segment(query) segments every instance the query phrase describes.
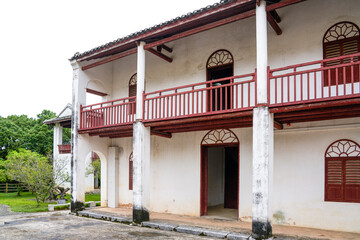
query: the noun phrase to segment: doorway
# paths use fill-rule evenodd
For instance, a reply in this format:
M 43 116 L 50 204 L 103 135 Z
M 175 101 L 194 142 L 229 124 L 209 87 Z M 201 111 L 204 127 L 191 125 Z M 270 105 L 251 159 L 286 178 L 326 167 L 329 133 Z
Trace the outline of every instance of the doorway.
M 207 146 L 202 146 L 202 175 L 202 188 L 201 215 L 237 219 L 238 207 L 239 185 L 239 148 L 238 144 L 221 144 L 223 145 Z
M 216 111 L 220 111 L 227 110 L 232 108 L 232 86 L 222 86 L 233 82 L 233 79 L 226 79 L 218 81 L 212 82 L 214 80 L 232 77 L 234 74 L 234 62 L 232 54 L 227 50 L 221 49 L 214 52 L 209 58 L 207 62 L 207 81 L 211 81 L 206 86 L 212 88 L 207 91 L 207 111 L 211 112 Z

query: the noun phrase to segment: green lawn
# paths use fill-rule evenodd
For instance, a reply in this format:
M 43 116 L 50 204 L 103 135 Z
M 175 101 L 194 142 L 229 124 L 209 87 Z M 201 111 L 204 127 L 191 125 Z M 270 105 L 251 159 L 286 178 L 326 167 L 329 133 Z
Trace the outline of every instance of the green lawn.
M 6 205 L 10 206 L 12 212 L 37 212 L 48 211 L 48 204 L 50 203 L 40 203 L 40 206 L 37 207 L 37 203 L 35 199 L 35 196 L 33 195 L 29 192 L 23 192 L 22 191 L 21 196 L 17 196 L 17 193 L 0 193 L 0 204 Z M 85 201 L 100 201 L 100 194 L 86 194 L 85 197 Z M 71 201 L 70 200 L 70 195 L 66 195 L 67 202 Z

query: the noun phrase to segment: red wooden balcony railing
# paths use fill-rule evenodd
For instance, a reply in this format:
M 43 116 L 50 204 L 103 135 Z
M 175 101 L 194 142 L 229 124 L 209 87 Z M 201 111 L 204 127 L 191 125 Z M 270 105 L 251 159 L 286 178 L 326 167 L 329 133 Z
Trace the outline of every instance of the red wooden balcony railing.
M 80 119 L 80 129 L 90 129 L 111 126 L 116 126 L 128 124 L 132 124 L 135 119 L 136 97 L 128 97 L 115 100 L 100 103 L 86 106 L 81 106 Z
M 359 71 L 360 59 L 360 53 L 351 55 L 294 65 L 275 69 L 269 69 L 268 80 L 269 102 L 270 106 L 278 106 L 298 104 L 321 101 L 355 97 L 360 96 L 360 87 L 359 83 L 360 79 Z
M 59 154 L 66 154 L 71 153 L 71 144 L 61 144 L 63 145 L 58 145 L 58 148 Z
M 144 121 L 152 121 L 168 119 L 173 119 L 196 116 L 216 114 L 251 109 L 255 106 L 256 73 L 252 73 L 250 74 L 235 76 L 209 81 L 188 85 L 162 90 L 144 94 L 144 111 L 143 113 Z

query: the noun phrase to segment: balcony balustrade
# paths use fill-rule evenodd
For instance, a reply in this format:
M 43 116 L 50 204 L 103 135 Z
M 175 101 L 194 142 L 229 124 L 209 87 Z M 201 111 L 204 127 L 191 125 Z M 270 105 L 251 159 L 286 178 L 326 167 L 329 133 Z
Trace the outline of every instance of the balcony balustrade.
M 162 90 L 144 94 L 144 121 L 154 121 L 198 116 L 209 115 L 245 110 L 251 109 L 255 106 L 256 98 L 255 94 L 256 84 L 256 73 L 249 74 L 236 76 L 209 81 Z
M 359 73 L 360 59 L 360 53 L 351 55 L 300 64 L 269 70 L 268 79 L 269 103 L 270 107 L 310 103 L 340 99 L 358 97 L 360 96 L 360 87 L 359 83 L 360 79 Z
M 71 153 L 71 144 L 62 144 L 57 146 L 59 147 L 58 148 L 59 154 L 66 154 Z
M 360 53 L 356 54 L 323 60 L 309 62 L 275 69 L 268 69 L 268 98 L 269 108 L 274 107 L 304 104 L 341 99 L 360 97 Z M 224 78 L 161 90 L 148 93 L 144 93 L 143 112 L 143 122 L 150 122 L 212 115 L 249 110 L 255 107 L 256 101 L 256 70 L 254 73 Z M 81 107 L 80 129 L 83 130 L 132 124 L 135 120 L 136 97 L 130 97 Z
M 128 97 L 96 104 L 85 106 L 81 106 L 80 123 L 80 129 L 92 129 L 112 126 L 116 126 L 130 124 L 134 123 L 135 117 L 136 101 L 136 97 Z

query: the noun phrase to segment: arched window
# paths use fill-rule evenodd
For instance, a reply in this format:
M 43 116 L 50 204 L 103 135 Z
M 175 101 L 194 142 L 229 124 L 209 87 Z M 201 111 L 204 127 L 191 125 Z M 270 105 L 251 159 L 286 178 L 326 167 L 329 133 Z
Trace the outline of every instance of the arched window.
M 221 144 L 237 144 L 240 142 L 239 141 L 236 135 L 231 130 L 227 129 L 217 129 L 215 130 L 211 130 L 206 134 L 202 140 L 201 145 L 203 146 Z
M 133 74 L 129 81 L 129 97 L 136 97 L 137 89 L 137 73 L 136 73 L 134 74 Z M 136 112 L 136 106 L 131 105 L 130 109 L 129 110 L 129 114 L 135 114 Z M 133 102 L 136 100 L 134 99 L 129 99 L 129 102 Z
M 133 152 L 132 152 L 129 157 L 129 190 L 133 190 Z
M 230 86 L 218 87 L 219 86 L 228 84 L 233 82 L 232 79 L 226 79 L 218 81 L 213 81 L 211 80 L 221 79 L 225 78 L 232 77 L 234 73 L 234 62 L 232 54 L 226 50 L 222 49 L 214 52 L 209 58 L 207 62 L 207 81 L 212 81 L 209 85 L 209 87 L 216 87 L 208 92 L 207 102 L 208 104 L 208 111 L 218 111 L 222 110 L 231 109 L 232 105 L 231 92 L 232 90 Z
M 350 202 L 360 202 L 360 146 L 356 142 L 346 139 L 342 139 L 331 144 L 327 149 L 325 155 L 325 201 Z
M 346 55 L 355 54 L 360 52 L 360 37 L 359 30 L 358 26 L 353 23 L 349 22 L 340 22 L 330 27 L 325 34 L 323 40 L 323 58 L 326 59 L 338 57 Z M 331 85 L 336 85 L 336 76 L 337 74 L 338 84 L 343 83 L 346 78 L 346 83 L 350 83 L 352 78 L 352 73 L 351 66 L 348 66 L 343 69 L 341 68 L 335 69 L 331 69 L 330 72 L 325 70 L 324 79 L 324 85 L 329 86 L 329 79 Z M 326 63 L 324 67 L 327 67 L 351 62 L 349 57 L 344 59 L 331 61 Z M 353 65 L 353 81 L 359 81 L 359 65 Z M 358 58 L 354 58 L 354 61 L 358 61 Z

